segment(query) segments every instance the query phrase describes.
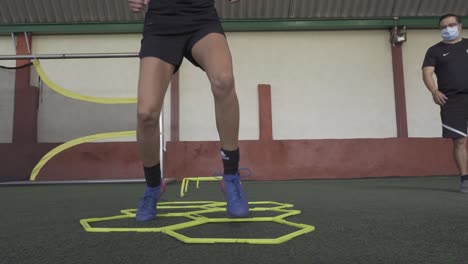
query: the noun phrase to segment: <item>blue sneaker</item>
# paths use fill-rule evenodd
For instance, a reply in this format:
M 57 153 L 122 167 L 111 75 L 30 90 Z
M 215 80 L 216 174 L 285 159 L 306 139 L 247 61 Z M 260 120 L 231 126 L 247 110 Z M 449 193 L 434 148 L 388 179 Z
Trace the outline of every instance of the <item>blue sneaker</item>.
M 241 218 L 249 216 L 249 209 L 248 202 L 243 191 L 240 179 L 240 174 L 235 175 L 223 175 L 223 179 L 221 182 L 221 186 L 224 193 L 227 204 L 227 207 L 226 207 L 228 215 L 235 218 Z
M 155 187 L 149 187 L 147 186 L 143 197 L 141 200 L 136 213 L 136 220 L 141 222 L 153 220 L 156 218 L 157 210 L 157 202 L 161 195 L 164 190 L 165 185 L 163 180 L 162 185 Z
M 467 193 L 468 195 L 468 180 L 464 180 L 464 182 L 463 180 L 460 187 L 460 191 L 463 193 Z

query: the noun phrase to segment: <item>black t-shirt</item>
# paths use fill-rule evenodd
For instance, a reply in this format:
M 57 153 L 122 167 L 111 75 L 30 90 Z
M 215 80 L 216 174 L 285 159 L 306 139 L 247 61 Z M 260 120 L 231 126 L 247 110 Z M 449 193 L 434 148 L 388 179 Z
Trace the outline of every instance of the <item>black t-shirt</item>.
M 435 73 L 438 79 L 438 89 L 446 95 L 448 96 L 460 93 L 468 93 L 468 39 L 463 39 L 459 42 L 454 44 L 448 44 L 441 42 L 431 47 L 427 52 L 424 60 L 423 67 L 427 67 L 430 66 L 435 67 Z
M 148 9 L 145 20 L 145 32 L 152 32 L 153 34 L 170 35 L 174 35 L 185 34 L 193 31 L 199 29 L 201 25 L 220 21 L 214 5 L 214 0 L 151 0 Z

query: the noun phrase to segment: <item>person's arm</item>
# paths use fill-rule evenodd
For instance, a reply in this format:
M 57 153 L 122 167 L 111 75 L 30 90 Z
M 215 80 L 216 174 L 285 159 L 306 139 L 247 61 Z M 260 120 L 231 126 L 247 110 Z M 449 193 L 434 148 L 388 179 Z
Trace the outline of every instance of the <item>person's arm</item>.
M 230 3 L 234 3 L 240 1 L 238 0 L 226 0 L 230 2 Z
M 444 105 L 448 99 L 443 93 L 438 90 L 436 83 L 433 77 L 435 67 L 429 66 L 425 66 L 427 67 L 423 67 L 423 80 L 427 88 L 431 93 L 433 97 L 434 102 L 439 105 Z
M 129 9 L 133 12 L 139 12 L 143 11 L 148 4 L 150 0 L 127 0 L 128 2 Z

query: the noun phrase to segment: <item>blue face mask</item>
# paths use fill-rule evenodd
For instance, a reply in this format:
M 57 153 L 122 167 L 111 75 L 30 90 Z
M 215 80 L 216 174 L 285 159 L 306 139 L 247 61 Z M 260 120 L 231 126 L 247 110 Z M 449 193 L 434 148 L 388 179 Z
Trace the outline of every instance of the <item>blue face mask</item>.
M 460 33 L 458 29 L 458 26 L 454 26 L 452 27 L 448 27 L 442 30 L 441 31 L 441 35 L 444 41 L 451 41 L 457 39 L 460 35 Z

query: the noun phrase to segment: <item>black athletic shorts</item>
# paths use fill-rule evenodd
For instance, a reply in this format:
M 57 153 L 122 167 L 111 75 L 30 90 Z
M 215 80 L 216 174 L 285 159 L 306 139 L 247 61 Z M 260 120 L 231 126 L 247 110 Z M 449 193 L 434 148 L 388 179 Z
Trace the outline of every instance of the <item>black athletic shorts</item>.
M 455 139 L 462 138 L 467 136 L 468 116 L 468 93 L 461 93 L 454 95 L 450 96 L 445 105 L 441 107 L 441 115 L 443 130 L 443 137 Z
M 175 72 L 178 70 L 182 63 L 184 57 L 186 58 L 196 66 L 200 67 L 193 57 L 191 51 L 194 45 L 205 36 L 211 33 L 217 33 L 225 35 L 213 1 L 205 0 L 152 0 L 147 11 L 144 24 L 143 37 L 139 54 L 140 58 L 149 57 L 156 57 L 175 66 Z

